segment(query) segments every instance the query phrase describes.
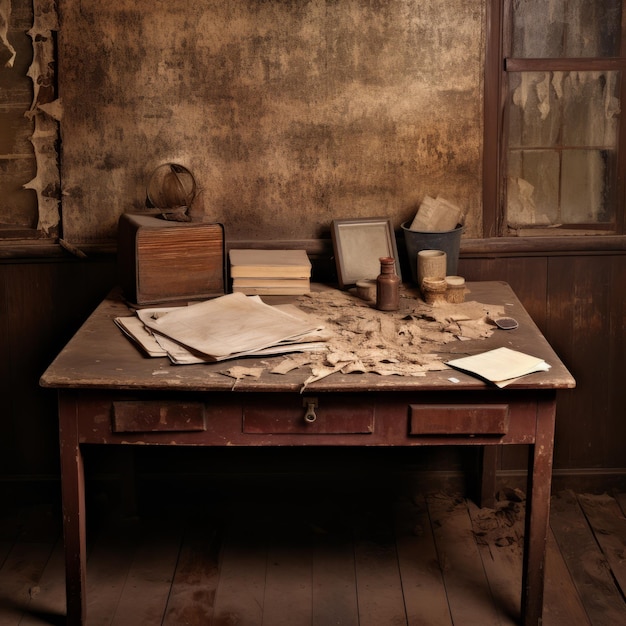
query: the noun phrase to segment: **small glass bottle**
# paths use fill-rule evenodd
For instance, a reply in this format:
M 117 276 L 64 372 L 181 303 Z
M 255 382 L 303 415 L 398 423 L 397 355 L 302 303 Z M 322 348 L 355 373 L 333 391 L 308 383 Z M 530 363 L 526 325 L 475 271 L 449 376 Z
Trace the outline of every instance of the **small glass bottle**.
M 399 291 L 400 279 L 395 270 L 395 259 L 392 257 L 383 257 L 379 259 L 381 267 L 380 274 L 376 280 L 376 308 L 383 311 L 394 311 L 399 309 Z

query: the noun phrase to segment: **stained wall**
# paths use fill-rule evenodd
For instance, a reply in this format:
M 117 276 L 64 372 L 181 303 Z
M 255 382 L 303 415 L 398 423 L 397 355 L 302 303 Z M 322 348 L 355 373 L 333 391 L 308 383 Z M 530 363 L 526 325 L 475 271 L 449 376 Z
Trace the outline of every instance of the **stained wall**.
M 413 216 L 424 195 L 443 195 L 467 211 L 467 236 L 478 236 L 481 231 L 481 167 L 484 11 L 483 0 L 171 0 L 102 2 L 94 0 L 60 0 L 59 65 L 59 95 L 63 104 L 62 134 L 63 238 L 75 244 L 113 239 L 121 212 L 145 208 L 148 176 L 160 162 L 177 162 L 194 171 L 201 193 L 192 210 L 195 217 L 224 223 L 227 239 L 311 239 L 327 236 L 331 220 L 389 216 L 396 227 Z

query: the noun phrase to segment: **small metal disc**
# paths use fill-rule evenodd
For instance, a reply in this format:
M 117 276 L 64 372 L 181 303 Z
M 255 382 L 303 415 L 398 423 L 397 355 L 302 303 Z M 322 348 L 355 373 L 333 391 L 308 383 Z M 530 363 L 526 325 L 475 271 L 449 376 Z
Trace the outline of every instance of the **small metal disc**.
M 506 330 L 510 330 L 518 328 L 519 324 L 516 319 L 505 317 L 494 320 L 496 325 L 501 329 Z

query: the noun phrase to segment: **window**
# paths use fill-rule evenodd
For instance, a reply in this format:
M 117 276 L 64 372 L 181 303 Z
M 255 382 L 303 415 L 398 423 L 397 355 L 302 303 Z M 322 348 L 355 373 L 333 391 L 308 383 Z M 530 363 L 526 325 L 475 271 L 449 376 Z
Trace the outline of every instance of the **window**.
M 624 96 L 623 75 L 626 65 L 622 34 L 623 0 L 492 0 L 489 8 L 491 23 L 500 25 L 499 31 L 488 38 L 485 103 L 486 124 L 496 128 L 485 133 L 485 168 L 496 166 L 486 179 L 485 204 L 485 235 L 620 234 L 624 233 L 624 134 L 620 120 Z
M 43 239 L 52 241 L 59 233 L 59 208 L 60 188 L 58 158 L 58 115 L 55 109 L 55 59 L 56 5 L 38 0 L 14 0 L 0 5 L 0 239 L 5 241 Z

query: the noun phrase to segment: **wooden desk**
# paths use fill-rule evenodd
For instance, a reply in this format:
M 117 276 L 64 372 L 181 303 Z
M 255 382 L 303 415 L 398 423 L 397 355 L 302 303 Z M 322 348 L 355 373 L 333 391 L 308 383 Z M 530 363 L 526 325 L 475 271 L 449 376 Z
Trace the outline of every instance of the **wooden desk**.
M 469 283 L 470 298 L 488 304 L 506 304 L 506 313 L 520 321 L 517 331 L 496 331 L 490 339 L 458 343 L 459 353 L 479 352 L 503 345 L 543 358 L 552 366 L 549 372 L 533 374 L 502 390 L 487 385 L 473 377 L 454 371 L 432 372 L 424 377 L 379 376 L 372 374 L 336 374 L 312 384 L 301 394 L 302 383 L 309 373 L 308 368 L 280 376 L 266 372 L 258 379 L 240 379 L 233 390 L 233 379 L 220 373 L 233 363 L 175 366 L 165 358 L 145 359 L 111 321 L 116 316 L 129 314 L 125 304 L 111 295 L 96 310 L 43 375 L 41 385 L 58 389 L 67 593 L 68 625 L 86 624 L 85 484 L 81 445 L 86 444 L 135 444 L 212 446 L 431 446 L 452 445 L 491 446 L 528 443 L 530 451 L 521 603 L 524 626 L 541 624 L 546 536 L 548 528 L 556 400 L 556 390 L 574 387 L 573 379 L 506 283 Z M 305 413 L 314 407 L 315 421 L 305 421 Z M 245 359 L 245 365 L 254 366 L 255 360 Z M 452 375 L 461 381 L 457 383 L 448 380 Z

